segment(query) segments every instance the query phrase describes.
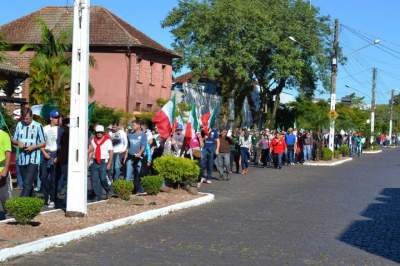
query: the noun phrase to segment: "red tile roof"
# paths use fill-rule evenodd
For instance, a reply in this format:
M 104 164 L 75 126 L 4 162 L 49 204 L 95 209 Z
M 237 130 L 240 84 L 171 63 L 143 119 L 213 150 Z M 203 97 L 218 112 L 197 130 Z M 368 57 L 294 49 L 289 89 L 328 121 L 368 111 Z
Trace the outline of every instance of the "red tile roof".
M 4 60 L 0 61 L 0 71 L 9 72 L 17 74 L 24 76 L 27 76 L 29 73 L 29 66 L 30 58 L 24 55 L 13 55 L 6 53 L 5 58 Z
M 99 6 L 92 6 L 90 13 L 90 46 L 125 47 L 129 46 L 149 48 L 163 53 L 172 57 L 180 57 L 173 51 L 166 48 L 106 9 Z M 0 30 L 4 35 L 5 40 L 9 43 L 18 45 L 27 44 L 39 44 L 41 40 L 40 27 L 38 20 L 43 20 L 55 33 L 72 29 L 73 11 L 72 7 L 46 7 L 1 26 Z

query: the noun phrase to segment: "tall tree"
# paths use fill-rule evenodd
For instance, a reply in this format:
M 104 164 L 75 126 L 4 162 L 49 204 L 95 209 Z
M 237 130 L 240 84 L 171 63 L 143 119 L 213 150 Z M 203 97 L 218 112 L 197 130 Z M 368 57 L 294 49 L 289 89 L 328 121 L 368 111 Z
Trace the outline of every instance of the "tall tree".
M 51 103 L 58 106 L 61 112 L 65 113 L 69 112 L 70 94 L 71 68 L 72 59 L 69 53 L 72 47 L 70 42 L 71 38 L 71 31 L 63 31 L 56 34 L 43 21 L 39 20 L 41 28 L 41 44 L 33 45 L 28 44 L 23 46 L 19 52 L 23 53 L 28 50 L 32 49 L 35 53 L 30 65 L 30 87 L 29 96 L 31 104 L 36 104 Z M 94 59 L 90 58 L 91 67 L 95 65 Z M 89 84 L 89 93 L 93 95 L 93 89 Z
M 223 99 L 233 97 L 235 101 L 236 112 L 240 110 L 244 100 L 254 88 L 254 79 L 259 84 L 261 105 L 257 108 L 252 108 L 253 117 L 257 117 L 262 121 L 268 120 L 269 125 L 274 125 L 276 115 L 280 100 L 280 94 L 284 88 L 298 88 L 303 95 L 312 95 L 318 80 L 325 80 L 328 73 L 328 61 L 326 56 L 330 31 L 327 19 L 319 16 L 318 10 L 299 0 L 182 0 L 167 16 L 162 25 L 169 28 L 175 37 L 173 47 L 184 56 L 175 64 L 178 68 L 184 65 L 192 69 L 195 75 L 201 76 L 205 73 L 210 77 L 218 80 L 221 84 Z M 289 36 L 294 37 L 298 42 L 290 41 Z M 268 115 L 264 114 L 264 109 Z

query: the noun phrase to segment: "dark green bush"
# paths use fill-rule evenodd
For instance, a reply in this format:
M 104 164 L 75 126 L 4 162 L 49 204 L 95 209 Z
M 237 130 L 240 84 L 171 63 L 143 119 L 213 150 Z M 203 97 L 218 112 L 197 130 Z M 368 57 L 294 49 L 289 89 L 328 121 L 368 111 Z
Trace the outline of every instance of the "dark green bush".
M 370 150 L 380 150 L 381 148 L 381 146 L 379 144 L 375 143 L 373 143 L 372 145 L 371 143 Z
M 132 181 L 125 180 L 121 179 L 117 179 L 119 180 L 113 181 L 112 185 L 114 193 L 116 193 L 119 198 L 123 200 L 129 200 L 132 193 L 133 193 L 134 185 Z
M 158 172 L 159 176 L 163 178 L 172 184 L 192 184 L 196 182 L 198 178 L 200 173 L 200 169 L 196 162 L 196 161 L 185 158 L 177 157 L 168 155 L 157 158 L 154 162 L 154 169 Z
M 341 154 L 342 155 L 341 151 L 337 150 L 334 151 L 334 156 L 337 160 Z
M 157 195 L 160 191 L 160 189 L 162 185 L 164 180 L 162 177 L 158 176 L 146 176 L 142 178 L 141 183 L 146 193 L 152 195 Z
M 34 219 L 40 212 L 44 204 L 44 200 L 38 198 L 30 197 L 16 197 L 10 199 L 6 201 L 5 205 L 5 209 L 9 215 L 15 218 L 16 222 L 23 225 L 28 223 Z
M 350 156 L 350 149 L 348 145 L 342 144 L 344 145 L 340 145 L 339 150 L 343 156 Z
M 333 153 L 332 152 L 329 148 L 325 147 L 322 150 L 322 160 L 327 161 L 331 160 L 332 158 Z

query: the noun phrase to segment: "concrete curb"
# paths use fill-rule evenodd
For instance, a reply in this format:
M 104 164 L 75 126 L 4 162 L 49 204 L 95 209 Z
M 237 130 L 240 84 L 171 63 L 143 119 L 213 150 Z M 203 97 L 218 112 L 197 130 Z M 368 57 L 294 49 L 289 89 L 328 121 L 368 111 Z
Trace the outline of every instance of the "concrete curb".
M 346 162 L 353 160 L 354 159 L 350 157 L 348 158 L 347 158 L 339 160 L 332 162 L 326 161 L 328 162 L 307 162 L 303 163 L 303 165 L 308 166 L 335 166 L 340 165 Z
M 216 196 L 210 193 L 200 193 L 205 195 L 199 198 L 175 204 L 161 208 L 147 211 L 131 216 L 112 221 L 81 229 L 68 232 L 50 237 L 44 238 L 9 248 L 0 249 L 0 262 L 3 262 L 9 259 L 24 255 L 31 253 L 38 253 L 43 251 L 52 247 L 63 245 L 71 241 L 76 240 L 99 233 L 104 232 L 126 225 L 130 225 L 154 219 L 158 217 L 165 216 L 172 212 L 197 206 L 212 202 Z
M 373 150 L 369 151 L 363 151 L 362 154 L 377 154 L 382 152 L 382 150 Z

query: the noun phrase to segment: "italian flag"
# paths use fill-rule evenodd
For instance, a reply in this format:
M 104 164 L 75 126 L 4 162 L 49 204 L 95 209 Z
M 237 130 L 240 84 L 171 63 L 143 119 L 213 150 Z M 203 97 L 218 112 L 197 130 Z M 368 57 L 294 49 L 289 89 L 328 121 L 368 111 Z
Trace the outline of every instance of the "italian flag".
M 216 118 L 216 111 L 215 109 L 211 111 L 213 112 L 208 112 L 202 115 L 201 120 L 203 128 L 206 134 L 208 135 L 208 130 L 213 128 L 215 124 Z
M 197 130 L 198 132 L 199 128 L 199 124 L 197 116 L 196 109 L 194 105 L 192 105 L 192 108 L 190 113 L 189 118 L 186 124 L 185 131 L 185 136 L 184 145 L 187 146 L 190 144 L 191 139 L 195 136 Z
M 164 139 L 166 139 L 170 136 L 172 132 L 175 119 L 176 104 L 175 101 L 175 94 L 172 99 L 165 104 L 160 111 L 156 113 L 152 120 L 152 121 L 157 127 L 158 132 L 160 136 Z

